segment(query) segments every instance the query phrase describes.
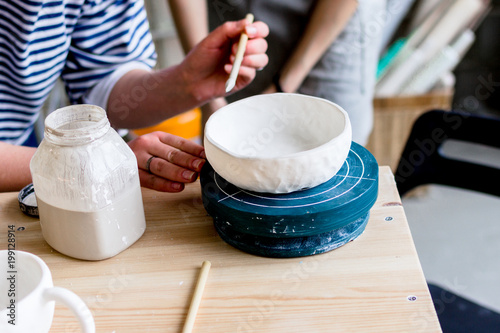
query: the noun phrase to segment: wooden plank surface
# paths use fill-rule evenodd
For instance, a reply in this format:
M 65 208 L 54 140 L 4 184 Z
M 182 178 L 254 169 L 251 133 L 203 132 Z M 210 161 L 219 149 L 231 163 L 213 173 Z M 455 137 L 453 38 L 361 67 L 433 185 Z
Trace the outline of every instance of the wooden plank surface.
M 82 297 L 94 315 L 98 332 L 180 332 L 186 317 L 201 265 L 204 260 L 210 260 L 212 265 L 196 320 L 193 332 L 440 332 L 439 324 L 434 310 L 391 171 L 388 167 L 381 167 L 379 196 L 365 231 L 358 239 L 336 250 L 316 256 L 288 259 L 274 259 L 255 256 L 237 250 L 223 242 L 217 234 L 203 207 L 198 182 L 189 186 L 180 194 L 171 194 L 142 190 L 147 222 L 147 230 L 141 239 L 119 255 L 103 261 L 92 262 L 73 259 L 57 253 L 43 240 L 38 220 L 23 215 L 18 208 L 17 193 L 0 193 L 0 245 L 3 250 L 7 247 L 7 225 L 14 224 L 16 228 L 16 248 L 39 255 L 51 269 L 55 285 L 70 289 Z M 57 305 L 51 332 L 78 332 L 76 321 L 66 308 Z

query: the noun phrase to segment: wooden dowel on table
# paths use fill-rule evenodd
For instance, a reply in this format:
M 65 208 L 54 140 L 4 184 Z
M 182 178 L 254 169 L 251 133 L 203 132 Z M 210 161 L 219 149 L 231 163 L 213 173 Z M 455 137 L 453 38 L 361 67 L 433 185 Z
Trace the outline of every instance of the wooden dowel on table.
M 204 261 L 201 268 L 194 294 L 193 295 L 188 313 L 183 329 L 182 333 L 188 333 L 192 332 L 198 309 L 200 304 L 204 289 L 208 276 L 209 271 L 211 266 L 211 261 Z

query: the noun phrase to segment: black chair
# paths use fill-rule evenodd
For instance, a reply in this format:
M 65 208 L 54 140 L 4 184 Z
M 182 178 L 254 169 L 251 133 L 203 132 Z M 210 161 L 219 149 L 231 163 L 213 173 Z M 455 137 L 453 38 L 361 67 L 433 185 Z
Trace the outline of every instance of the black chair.
M 449 139 L 486 145 L 492 147 L 500 148 L 500 119 L 485 117 L 452 111 L 434 110 L 425 113 L 416 120 L 404 149 L 395 174 L 396 183 L 401 197 L 415 187 L 426 184 L 439 184 L 500 196 L 500 168 L 477 163 L 449 158 L 443 154 L 442 144 Z M 444 333 L 500 332 L 500 314 L 481 306 L 436 285 L 429 284 L 429 288 L 442 329 Z

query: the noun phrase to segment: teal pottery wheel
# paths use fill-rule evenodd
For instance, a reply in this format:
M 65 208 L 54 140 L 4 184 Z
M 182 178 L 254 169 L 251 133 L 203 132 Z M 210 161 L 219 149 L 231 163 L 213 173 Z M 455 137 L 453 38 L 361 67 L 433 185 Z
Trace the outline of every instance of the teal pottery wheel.
M 247 191 L 228 182 L 214 171 L 208 162 L 204 165 L 200 175 L 203 204 L 208 213 L 213 217 L 215 229 L 224 241 L 240 250 L 254 254 L 270 257 L 298 257 L 331 251 L 358 237 L 364 230 L 368 221 L 369 211 L 377 199 L 378 189 L 378 164 L 372 155 L 363 147 L 353 142 L 347 158 L 339 172 L 328 181 L 313 188 L 284 194 L 276 194 Z

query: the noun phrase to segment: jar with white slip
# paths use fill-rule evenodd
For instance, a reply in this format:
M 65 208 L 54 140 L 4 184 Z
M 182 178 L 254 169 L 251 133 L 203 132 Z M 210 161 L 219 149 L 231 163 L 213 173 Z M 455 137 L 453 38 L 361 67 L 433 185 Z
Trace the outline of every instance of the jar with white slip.
M 100 260 L 114 256 L 127 248 L 140 238 L 145 230 L 145 219 L 136 157 L 130 148 L 110 125 L 104 110 L 98 106 L 88 105 L 73 105 L 53 111 L 45 120 L 44 138 L 31 161 L 30 166 L 37 202 L 42 233 L 48 244 L 56 250 L 68 256 L 88 260 Z

